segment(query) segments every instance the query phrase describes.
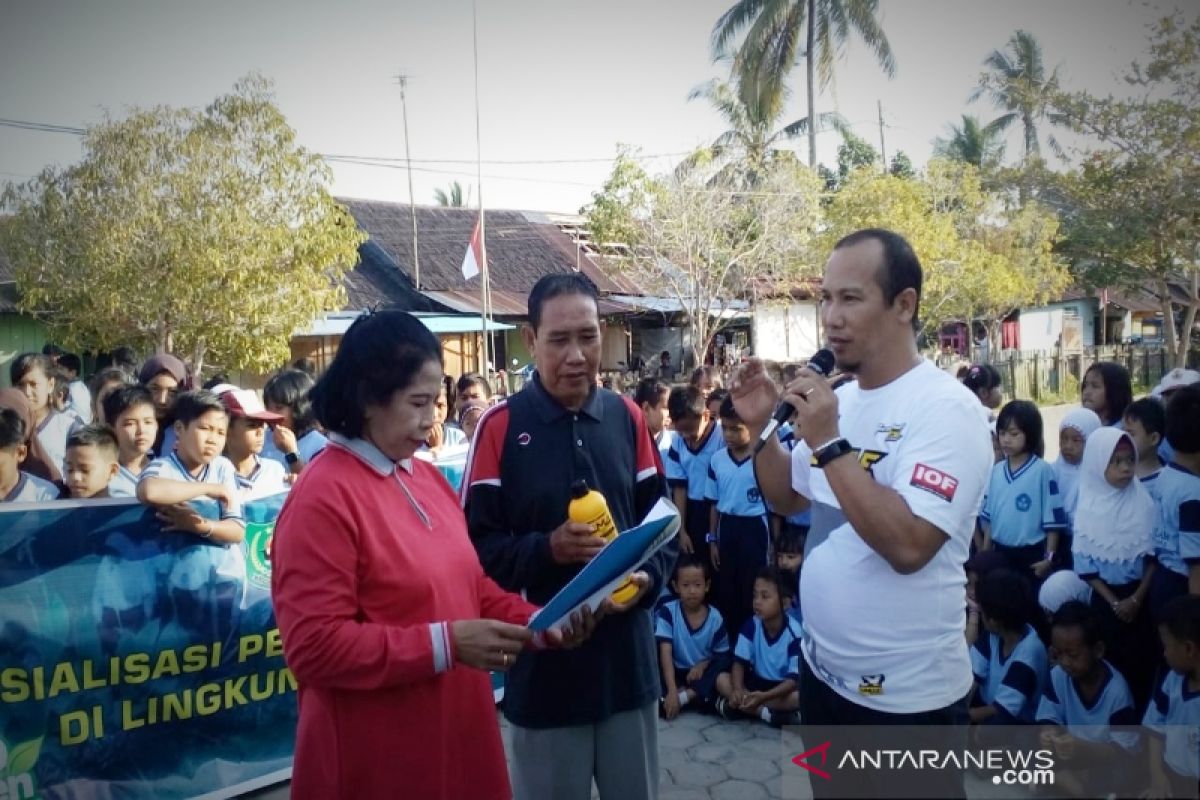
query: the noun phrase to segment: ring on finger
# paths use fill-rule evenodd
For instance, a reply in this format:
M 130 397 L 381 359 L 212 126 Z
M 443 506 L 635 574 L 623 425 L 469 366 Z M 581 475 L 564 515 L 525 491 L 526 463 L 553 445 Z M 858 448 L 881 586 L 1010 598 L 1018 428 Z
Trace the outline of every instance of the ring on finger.
M 502 651 L 502 666 L 506 667 L 508 666 L 509 654 L 506 652 Z
M 813 392 L 815 387 L 811 387 L 800 393 L 801 397 L 805 399 Z

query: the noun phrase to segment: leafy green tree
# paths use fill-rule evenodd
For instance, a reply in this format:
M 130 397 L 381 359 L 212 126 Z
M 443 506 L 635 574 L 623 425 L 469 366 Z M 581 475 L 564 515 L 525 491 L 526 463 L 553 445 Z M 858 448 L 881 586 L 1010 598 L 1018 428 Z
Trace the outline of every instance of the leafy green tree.
M 1002 161 L 1004 150 L 1004 143 L 999 129 L 983 125 L 976 116 L 963 114 L 962 125 L 949 124 L 949 137 L 934 139 L 934 155 L 970 164 L 983 172 L 994 170 Z
M 250 75 L 204 109 L 153 108 L 132 110 L 126 118 L 95 125 L 85 133 L 83 161 L 66 169 L 48 168 L 29 182 L 6 189 L 3 205 L 12 216 L 2 232 L 25 310 L 44 318 L 56 340 L 73 347 L 104 350 L 128 343 L 144 350 L 177 351 L 189 357 L 198 372 L 208 358 L 228 369 L 264 372 L 287 359 L 291 333 L 342 302 L 341 277 L 357 260 L 357 246 L 365 239 L 348 213 L 325 189 L 331 175 L 321 158 L 296 145 L 294 132 L 272 101 L 270 82 Z
M 756 188 L 747 192 L 735 185 L 716 183 L 693 174 L 652 179 L 629 169 L 627 163 L 618 163 L 604 191 L 593 196 L 593 202 L 584 209 L 590 229 L 598 241 L 616 231 L 629 230 L 621 240 L 631 245 L 624 256 L 611 260 L 648 294 L 674 298 L 686 314 L 692 333 L 693 352 L 698 364 L 716 336 L 727 324 L 727 312 L 735 300 L 759 293 L 774 294 L 787 289 L 804 276 L 814 276 L 816 269 L 813 248 L 820 218 L 820 181 L 811 171 L 799 164 L 776 160 L 769 163 Z
M 455 180 L 449 184 L 448 189 L 436 188 L 434 192 L 435 201 L 438 206 L 460 208 L 465 206 L 469 199 L 464 199 L 463 187 L 459 181 Z
M 643 231 L 642 222 L 649 214 L 656 198 L 662 190 L 662 183 L 650 177 L 638 162 L 638 149 L 620 143 L 613 168 L 600 191 L 593 193 L 591 201 L 579 210 L 580 215 L 585 217 L 591 239 L 602 249 L 615 244 L 630 249 L 639 245 Z
M 1028 31 L 1018 30 L 1010 37 L 1005 50 L 995 50 L 983 61 L 988 70 L 980 76 L 979 85 L 969 98 L 971 102 L 986 96 L 1005 113 L 987 125 L 993 131 L 1005 131 L 1014 123 L 1021 124 L 1025 161 L 1040 155 L 1039 132 L 1038 126 L 1044 120 L 1052 124 L 1062 124 L 1064 118 L 1051 108 L 1050 101 L 1060 90 L 1057 66 L 1047 74 L 1041 46 L 1034 35 Z M 1063 151 L 1052 134 L 1047 140 L 1052 150 L 1061 155 Z
M 896 152 L 891 161 L 888 172 L 896 177 L 907 178 L 914 178 L 916 173 L 911 160 L 905 152 L 901 150 Z
M 1068 225 L 1064 250 L 1072 256 L 1085 282 L 1098 287 L 1113 285 L 1154 286 L 1162 305 L 1165 326 L 1164 337 L 1177 366 L 1185 366 L 1190 339 L 1200 307 L 1200 154 L 1200 20 L 1189 23 L 1178 15 L 1163 19 L 1153 30 L 1147 64 L 1134 64 L 1126 80 L 1141 92 L 1128 100 L 1061 91 L 1052 102 L 1075 130 L 1089 137 L 1095 144 L 1083 155 L 1081 168 L 1060 179 L 1051 179 L 1051 190 L 1063 198 Z
M 889 42 L 878 20 L 878 0 L 739 0 L 716 21 L 712 36 L 712 47 L 716 57 L 726 56 L 740 36 L 734 62 L 740 85 L 759 97 L 776 97 L 782 95 L 789 75 L 801 56 L 805 59 L 807 78 L 807 120 L 819 120 L 816 110 L 816 91 L 827 87 L 834 80 L 834 63 L 854 32 L 868 46 L 888 76 L 895 76 L 896 63 Z M 807 126 L 810 168 L 816 169 L 816 134 L 819 124 Z
M 1065 264 L 1052 252 L 1058 229 L 1058 218 L 1050 211 L 1032 204 L 1015 211 L 1005 208 L 1005 197 L 984 191 L 978 171 L 970 165 L 934 159 L 921 179 L 907 179 L 867 170 L 855 171 L 827 208 L 825 247 L 846 234 L 864 227 L 885 227 L 899 232 L 911 242 L 925 269 L 921 317 L 926 332 L 936 332 L 944 323 L 982 321 L 997 340 L 1000 322 L 1016 308 L 1046 303 L 1065 287 L 1069 279 Z

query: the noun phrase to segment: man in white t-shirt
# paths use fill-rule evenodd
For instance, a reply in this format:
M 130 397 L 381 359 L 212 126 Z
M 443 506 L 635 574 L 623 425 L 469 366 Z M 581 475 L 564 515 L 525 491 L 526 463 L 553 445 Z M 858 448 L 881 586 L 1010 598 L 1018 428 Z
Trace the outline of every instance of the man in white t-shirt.
M 891 231 L 869 229 L 840 240 L 827 263 L 822 286 L 822 324 L 838 366 L 858 379 L 833 391 L 820 375 L 805 369 L 780 393 L 756 359 L 742 366 L 731 390 L 739 414 L 752 430 L 761 430 L 781 399 L 796 406 L 797 445 L 790 455 L 772 436 L 755 457 L 755 472 L 765 498 L 776 513 L 791 514 L 812 506 L 812 522 L 800 589 L 806 631 L 800 705 L 805 725 L 964 725 L 972 675 L 964 631 L 966 601 L 964 563 L 992 461 L 989 430 L 983 407 L 959 382 L 918 355 L 915 336 L 922 280 L 921 265 L 906 240 Z M 944 797 L 962 793 L 961 772 L 931 770 L 921 779 L 956 783 L 924 784 Z M 871 774 L 859 775 L 867 795 L 886 796 L 896 787 L 870 786 Z M 814 780 L 814 791 L 841 790 Z

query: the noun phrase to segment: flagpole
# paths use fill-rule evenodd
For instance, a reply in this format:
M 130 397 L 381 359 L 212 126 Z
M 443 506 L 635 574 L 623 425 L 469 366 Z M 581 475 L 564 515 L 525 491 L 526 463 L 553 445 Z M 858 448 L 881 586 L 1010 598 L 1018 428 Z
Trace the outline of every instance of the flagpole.
M 490 376 L 488 370 L 490 351 L 490 341 L 488 323 L 490 301 L 489 272 L 486 245 L 486 229 L 482 185 L 481 136 L 479 105 L 477 10 L 477 1 L 472 0 L 474 88 L 477 158 L 477 172 L 481 265 L 481 344 L 480 373 L 490 385 Z

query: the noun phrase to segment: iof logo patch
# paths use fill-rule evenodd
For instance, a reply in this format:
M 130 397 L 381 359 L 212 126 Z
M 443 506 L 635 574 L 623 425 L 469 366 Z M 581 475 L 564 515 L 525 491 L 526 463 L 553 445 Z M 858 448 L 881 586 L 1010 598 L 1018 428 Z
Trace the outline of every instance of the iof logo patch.
M 918 463 L 914 468 L 910 484 L 940 497 L 948 502 L 952 501 L 958 485 L 958 480 L 949 474 L 923 464 Z
M 252 584 L 268 591 L 271 587 L 271 573 L 270 548 L 275 526 L 275 522 L 265 523 L 252 523 L 246 523 L 245 538 L 247 553 L 247 577 Z

